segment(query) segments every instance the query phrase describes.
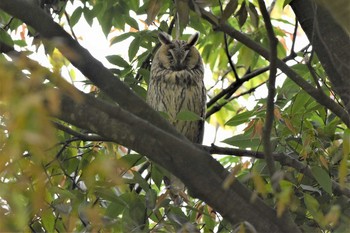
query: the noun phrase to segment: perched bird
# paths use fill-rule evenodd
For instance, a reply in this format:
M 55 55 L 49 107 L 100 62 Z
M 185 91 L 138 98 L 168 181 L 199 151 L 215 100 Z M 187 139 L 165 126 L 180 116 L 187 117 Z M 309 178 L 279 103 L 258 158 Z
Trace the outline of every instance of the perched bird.
M 170 123 L 181 133 L 194 143 L 201 143 L 203 139 L 204 127 L 204 122 L 206 106 L 206 91 L 203 81 L 204 71 L 202 59 L 198 51 L 194 46 L 198 40 L 199 36 L 198 33 L 193 34 L 187 41 L 179 40 L 172 40 L 171 36 L 161 31 L 158 36 L 161 45 L 154 57 L 151 68 L 150 79 L 147 96 L 147 103 L 157 111 L 165 113 Z M 191 112 L 198 116 L 198 120 L 182 120 L 177 117 L 180 112 Z M 184 188 L 183 184 L 178 180 L 170 178 L 170 190 L 177 192 Z M 179 184 L 173 185 L 174 181 Z

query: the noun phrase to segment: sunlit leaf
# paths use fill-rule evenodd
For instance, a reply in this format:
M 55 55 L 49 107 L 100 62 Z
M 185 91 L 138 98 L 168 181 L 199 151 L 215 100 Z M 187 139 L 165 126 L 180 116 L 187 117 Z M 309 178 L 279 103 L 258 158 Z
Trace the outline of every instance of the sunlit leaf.
M 128 67 L 129 65 L 130 64 L 121 57 L 122 56 L 116 55 L 109 55 L 111 56 L 107 56 L 106 59 L 111 63 L 120 67 Z
M 141 37 L 135 37 L 135 38 L 130 44 L 128 53 L 129 59 L 129 61 L 132 61 L 135 57 L 140 47 L 140 43 L 142 39 Z
M 77 7 L 73 13 L 70 18 L 70 25 L 73 26 L 79 21 L 81 16 L 83 12 L 83 8 L 81 7 Z
M 1 41 L 6 44 L 10 46 L 13 46 L 14 44 L 14 43 L 11 37 L 7 32 L 2 29 L 0 29 L 0 41 Z
M 320 211 L 320 205 L 318 201 L 312 196 L 306 193 L 304 193 L 304 202 L 306 206 L 307 209 L 314 218 L 318 223 L 322 223 L 324 218 L 322 211 Z
M 259 146 L 261 142 L 261 140 L 257 138 L 252 138 L 248 135 L 244 135 L 240 134 L 242 135 L 237 135 L 230 138 L 228 138 L 222 141 L 223 142 L 227 144 L 241 148 L 255 148 Z
M 248 119 L 254 115 L 254 112 L 252 111 L 245 111 L 245 112 L 238 114 L 233 117 L 226 122 L 225 125 L 234 126 L 240 125 L 241 124 L 246 123 L 250 120 Z
M 125 21 L 128 25 L 137 30 L 139 30 L 139 26 L 137 21 L 133 18 L 127 15 L 125 17 Z
M 122 41 L 128 38 L 133 35 L 135 34 L 131 32 L 126 32 L 128 33 L 121 34 L 112 38 L 111 41 L 111 45 Z
M 53 213 L 51 209 L 45 209 L 47 210 L 43 211 L 41 218 L 42 223 L 44 227 L 47 232 L 54 232 L 55 226 L 55 218 L 56 218 Z
M 350 153 L 350 131 L 349 129 L 345 129 L 347 130 L 344 130 L 343 139 L 343 151 L 342 158 L 340 162 L 339 171 L 339 183 L 341 187 L 345 187 L 348 173 L 348 160 Z

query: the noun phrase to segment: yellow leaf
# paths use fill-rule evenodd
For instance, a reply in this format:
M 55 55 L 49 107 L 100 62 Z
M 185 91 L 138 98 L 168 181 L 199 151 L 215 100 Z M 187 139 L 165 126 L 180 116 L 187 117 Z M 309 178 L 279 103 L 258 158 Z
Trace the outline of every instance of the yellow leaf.
M 266 196 L 267 193 L 266 184 L 260 175 L 255 172 L 253 172 L 253 176 L 252 177 L 255 187 L 256 191 L 264 196 Z
M 341 162 L 340 160 L 339 171 L 339 183 L 342 189 L 343 188 L 344 188 L 346 183 L 347 171 L 347 161 L 349 157 L 350 153 L 350 130 L 348 129 L 347 128 L 344 132 L 343 139 L 343 154 Z

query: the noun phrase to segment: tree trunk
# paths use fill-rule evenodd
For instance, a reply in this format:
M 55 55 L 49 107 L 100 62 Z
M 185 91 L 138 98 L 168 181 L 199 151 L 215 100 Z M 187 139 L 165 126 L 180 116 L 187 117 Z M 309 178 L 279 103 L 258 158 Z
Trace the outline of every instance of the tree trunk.
M 312 46 L 327 74 L 336 92 L 341 98 L 346 109 L 350 114 L 350 39 L 346 32 L 342 28 L 335 20 L 327 10 L 320 5 L 318 5 L 312 0 L 293 0 L 290 4 L 301 26 L 305 32 Z

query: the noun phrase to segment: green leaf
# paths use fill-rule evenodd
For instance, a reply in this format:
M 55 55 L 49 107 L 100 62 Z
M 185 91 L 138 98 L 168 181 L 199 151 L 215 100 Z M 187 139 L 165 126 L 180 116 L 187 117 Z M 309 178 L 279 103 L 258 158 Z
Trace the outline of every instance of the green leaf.
M 221 16 L 221 19 L 223 22 L 227 20 L 236 10 L 238 6 L 238 0 L 230 0 L 230 1 L 226 6 Z
M 110 32 L 112 27 L 114 13 L 113 15 L 113 9 L 110 9 L 105 11 L 100 20 L 100 24 L 103 32 L 106 37 L 107 37 Z
M 13 40 L 14 44 L 20 47 L 22 47 L 27 46 L 27 45 L 26 41 L 22 40 L 14 40 L 14 42 Z
M 145 162 L 146 161 L 145 157 L 139 154 L 128 154 L 119 159 L 121 164 L 126 164 L 133 167 Z
M 122 34 L 112 38 L 111 41 L 111 45 L 112 45 L 116 43 L 120 42 L 130 37 L 131 36 L 135 35 L 134 34 L 133 32 L 128 32 L 123 34 Z
M 128 54 L 130 63 L 133 60 L 137 53 L 139 49 L 141 40 L 141 37 L 136 37 L 131 43 L 129 47 Z
M 350 152 L 350 129 L 346 129 L 345 131 L 344 129 L 343 140 L 343 156 L 345 157 L 349 156 Z
M 255 4 L 249 3 L 249 5 L 247 9 L 248 13 L 249 13 L 252 24 L 255 28 L 258 28 L 259 24 L 259 15 L 254 5 Z
M 323 169 L 320 167 L 316 166 L 311 168 L 311 171 L 313 175 L 316 180 L 320 185 L 328 194 L 332 195 L 332 186 L 330 177 L 328 173 Z
M 132 192 L 133 193 L 126 193 L 121 196 L 126 203 L 128 203 L 128 208 L 123 213 L 122 219 L 123 231 L 121 232 L 144 232 L 140 229 L 146 228 L 145 229 L 149 228 L 145 225 L 144 219 L 145 221 L 145 216 L 146 212 L 145 211 L 146 207 L 145 203 L 144 196 L 142 196 Z
M 115 218 L 119 217 L 119 216 L 125 209 L 127 205 L 125 204 L 126 205 L 121 204 L 118 202 L 112 202 L 107 208 L 105 213 L 108 217 Z
M 197 121 L 203 119 L 200 116 L 193 112 L 188 110 L 182 110 L 184 111 L 180 111 L 177 115 L 176 118 L 177 120 L 190 121 Z
M 53 213 L 52 209 L 47 209 L 45 210 L 44 210 L 41 217 L 41 221 L 44 227 L 47 232 L 54 232 L 55 226 L 55 217 Z
M 284 7 L 289 4 L 292 0 L 284 0 L 283 7 Z
M 80 19 L 83 12 L 83 8 L 82 7 L 78 7 L 73 13 L 70 18 L 70 26 L 73 27 L 79 20 Z
M 149 183 L 148 185 L 147 180 L 140 175 L 141 174 L 136 171 L 132 171 L 134 177 L 130 180 L 128 179 L 125 181 L 128 183 L 132 183 L 139 184 L 142 189 L 146 191 L 148 191 L 150 188 Z
M 241 113 L 237 115 L 236 115 L 230 119 L 224 124 L 230 126 L 235 126 L 248 122 L 250 117 L 251 117 L 255 114 L 254 113 L 253 111 L 248 111 Z
M 224 143 L 241 148 L 257 148 L 261 143 L 261 139 L 257 138 L 251 138 L 250 135 L 242 134 L 240 134 L 226 139 L 222 141 Z
M 323 215 L 322 211 L 320 211 L 320 205 L 318 201 L 312 196 L 306 193 L 304 193 L 304 202 L 307 209 L 314 218 L 319 224 L 322 222 L 324 216 Z
M 344 130 L 343 139 L 343 153 L 338 170 L 339 170 L 339 181 L 340 185 L 342 188 L 346 187 L 347 182 L 348 170 L 348 160 L 350 153 L 350 131 L 349 129 L 345 129 L 347 130 Z
M 6 31 L 1 28 L 0 29 L 0 41 L 1 41 L 8 45 L 12 47 L 14 46 L 14 43 L 11 37 Z
M 131 85 L 132 90 L 139 96 L 143 98 L 144 99 L 146 99 L 147 93 L 147 91 L 142 86 L 138 85 Z
M 245 3 L 245 1 L 244 1 L 241 6 L 236 15 L 238 18 L 238 22 L 240 27 L 242 27 L 246 21 L 247 19 L 247 11 Z
M 125 68 L 130 66 L 128 62 L 124 60 L 121 56 L 117 55 L 109 55 L 111 56 L 107 56 L 106 59 L 112 64 L 116 65 L 120 67 L 124 67 Z
M 137 30 L 139 30 L 139 26 L 136 20 L 128 15 L 125 15 L 125 21 L 128 25 Z
M 305 92 L 304 91 L 300 91 L 297 95 L 294 102 L 292 106 L 293 106 L 293 113 L 297 113 L 300 112 L 302 113 L 306 111 L 308 106 L 310 102 L 314 102 L 313 101 L 309 95 Z
M 146 207 L 151 210 L 153 210 L 156 204 L 157 194 L 157 192 L 153 189 L 149 189 L 146 193 L 146 198 L 145 196 L 146 202 Z
M 93 12 L 88 8 L 86 7 L 83 9 L 84 17 L 87 23 L 88 23 L 91 27 L 93 22 L 94 16 Z
M 164 174 L 165 173 L 163 168 L 160 167 L 154 164 L 152 166 L 152 171 L 151 176 L 153 181 L 156 186 L 160 189 L 161 184 L 163 180 Z

